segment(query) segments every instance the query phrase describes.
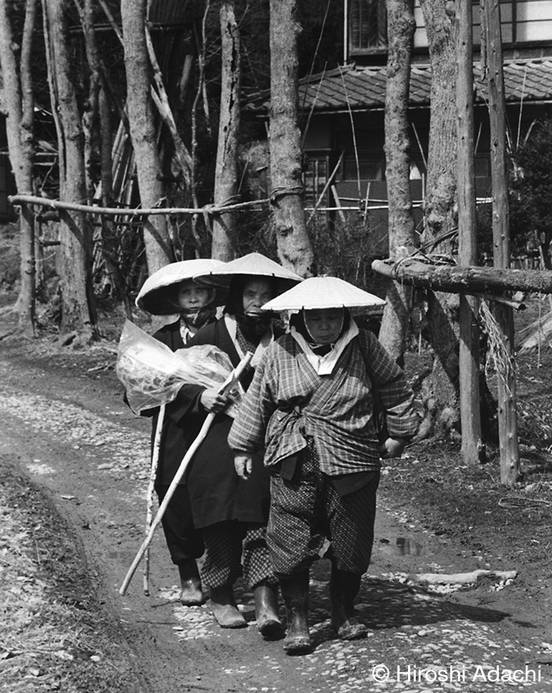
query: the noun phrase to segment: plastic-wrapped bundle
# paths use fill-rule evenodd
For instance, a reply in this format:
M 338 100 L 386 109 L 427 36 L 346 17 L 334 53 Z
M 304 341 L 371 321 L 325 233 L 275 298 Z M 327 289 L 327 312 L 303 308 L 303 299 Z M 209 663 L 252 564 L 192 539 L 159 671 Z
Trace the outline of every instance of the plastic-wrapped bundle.
M 118 377 L 125 387 L 128 401 L 133 412 L 137 414 L 147 409 L 155 408 L 173 401 L 183 384 L 194 384 L 209 388 L 222 385 L 234 368 L 228 356 L 214 345 L 198 345 L 174 352 L 168 347 L 127 320 L 124 326 L 119 343 L 116 371 Z

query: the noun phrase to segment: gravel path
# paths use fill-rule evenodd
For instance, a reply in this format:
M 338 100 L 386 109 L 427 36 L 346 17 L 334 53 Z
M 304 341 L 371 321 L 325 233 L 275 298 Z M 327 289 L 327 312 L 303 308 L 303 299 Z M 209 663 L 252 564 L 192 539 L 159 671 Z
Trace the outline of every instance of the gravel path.
M 474 692 L 520 690 L 542 693 L 552 690 L 552 647 L 531 634 L 531 626 L 513 603 L 507 613 L 492 607 L 497 588 L 507 591 L 509 586 L 491 583 L 474 598 L 467 591 L 441 594 L 425 590 L 407 578 L 415 572 L 472 570 L 481 566 L 476 559 L 422 530 L 413 516 L 379 509 L 373 565 L 363 583 L 357 611 L 370 630 L 367 639 L 348 644 L 335 640 L 330 626 L 327 589 L 328 567 L 324 560 L 314 568 L 312 583 L 312 623 L 316 647 L 312 655 L 296 658 L 285 657 L 279 642 L 262 642 L 255 629 L 252 595 L 240 588 L 237 597 L 251 627 L 238 632 L 223 631 L 214 625 L 207 607 L 183 608 L 177 601 L 176 572 L 171 565 L 161 537 L 157 535 L 152 551 L 152 596 L 148 599 L 141 594 L 141 577 L 137 574 L 125 597 L 118 596 L 119 585 L 141 541 L 148 462 L 149 422 L 134 419 L 123 405 L 113 383 L 63 370 L 31 365 L 8 356 L 0 358 L 0 408 L 3 431 L 0 454 L 16 455 L 31 477 L 45 486 L 81 533 L 88 555 L 104 576 L 105 604 L 122 620 L 127 639 L 134 648 L 152 691 L 304 691 L 308 692 L 397 691 L 417 693 L 440 690 Z

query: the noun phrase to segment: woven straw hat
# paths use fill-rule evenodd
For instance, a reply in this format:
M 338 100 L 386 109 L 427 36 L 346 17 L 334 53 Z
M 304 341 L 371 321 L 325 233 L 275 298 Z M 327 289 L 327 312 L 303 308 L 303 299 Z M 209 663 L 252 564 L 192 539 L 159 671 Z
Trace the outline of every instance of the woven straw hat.
M 136 305 L 149 313 L 156 315 L 169 315 L 178 312 L 174 304 L 175 290 L 177 285 L 184 281 L 193 279 L 197 284 L 201 277 L 219 269 L 224 266 L 223 262 L 210 259 L 193 259 L 168 264 L 153 273 L 144 283 L 136 299 Z M 226 299 L 226 292 L 223 287 L 217 287 L 214 305 L 223 305 Z
M 299 284 L 262 306 L 262 310 L 273 311 L 298 311 L 303 309 L 308 310 L 336 308 L 350 308 L 365 309 L 381 307 L 385 304 L 384 300 L 357 287 L 341 279 L 334 277 L 312 277 L 305 280 Z
M 197 280 L 199 284 L 215 286 L 228 286 L 230 280 L 236 277 L 243 279 L 255 277 L 276 279 L 279 293 L 302 281 L 300 276 L 263 255 L 259 253 L 254 252 L 229 262 L 218 268 L 213 269 Z

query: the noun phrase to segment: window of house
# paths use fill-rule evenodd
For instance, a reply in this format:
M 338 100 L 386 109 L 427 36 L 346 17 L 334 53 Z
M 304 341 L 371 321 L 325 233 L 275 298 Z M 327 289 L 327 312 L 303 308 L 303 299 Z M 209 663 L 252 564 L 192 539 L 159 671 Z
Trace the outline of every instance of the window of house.
M 530 42 L 552 41 L 552 0 L 500 0 L 502 40 L 504 44 L 512 44 Z M 418 0 L 416 0 L 414 11 L 416 26 L 414 45 L 418 48 L 424 48 L 428 46 L 424 17 Z M 480 0 L 472 0 L 473 8 L 473 35 L 474 45 L 479 46 L 481 42 Z
M 349 0 L 349 50 L 351 54 L 358 53 L 385 52 L 387 45 L 386 5 L 384 0 Z
M 480 154 L 476 154 L 474 158 L 474 174 L 476 178 L 489 178 L 491 174 L 490 167 L 490 159 L 488 153 L 484 153 Z
M 303 166 L 303 180 L 305 188 L 305 201 L 312 204 L 316 203 L 322 192 L 330 174 L 329 169 L 329 152 L 311 151 L 306 151 Z
M 363 180 L 384 180 L 385 164 L 383 154 L 378 154 L 372 151 L 365 151 L 359 150 L 358 155 L 358 177 L 357 174 L 357 159 L 354 153 L 348 153 L 343 157 L 342 170 L 342 179 L 356 181 L 357 177 Z

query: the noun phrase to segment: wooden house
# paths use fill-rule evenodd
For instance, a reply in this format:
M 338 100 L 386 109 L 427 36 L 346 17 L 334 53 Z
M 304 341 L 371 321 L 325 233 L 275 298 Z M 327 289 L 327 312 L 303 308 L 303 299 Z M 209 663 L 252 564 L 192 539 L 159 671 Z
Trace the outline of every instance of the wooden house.
M 383 143 L 387 53 L 385 0 L 344 0 L 344 46 L 343 65 L 336 69 L 312 76 L 300 82 L 299 103 L 304 112 L 311 113 L 305 138 L 306 176 L 309 198 L 315 200 L 326 187 L 329 195 L 326 201 L 328 205 L 361 206 L 368 198 L 370 207 L 382 207 L 387 199 Z M 508 126 L 511 145 L 515 147 L 526 135 L 535 121 L 551 114 L 552 94 L 552 0 L 500 0 Z M 422 11 L 416 1 L 415 12 L 416 26 L 410 82 L 409 116 L 411 132 L 411 183 L 413 200 L 418 206 L 423 198 L 428 144 L 431 73 L 429 63 L 428 44 Z M 480 36 L 479 0 L 473 2 L 474 71 L 475 89 L 476 185 L 478 197 L 489 195 L 489 140 L 485 85 L 480 76 L 479 56 Z M 328 179 L 335 170 L 332 185 L 327 186 Z M 385 224 L 385 211 L 378 222 Z

